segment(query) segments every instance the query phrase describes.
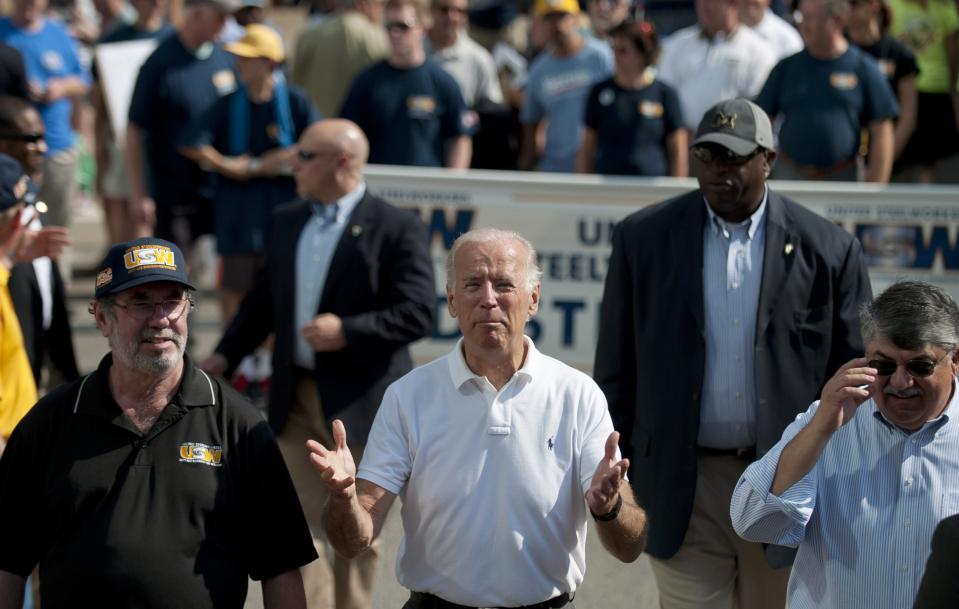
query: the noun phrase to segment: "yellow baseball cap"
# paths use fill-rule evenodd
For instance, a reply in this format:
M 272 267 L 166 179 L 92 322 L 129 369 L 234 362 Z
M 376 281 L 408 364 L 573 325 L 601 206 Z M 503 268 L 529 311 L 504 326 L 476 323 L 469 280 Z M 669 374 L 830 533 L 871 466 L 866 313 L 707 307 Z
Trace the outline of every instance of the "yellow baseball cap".
M 282 41 L 278 33 L 270 27 L 260 24 L 251 24 L 246 27 L 244 36 L 239 40 L 225 45 L 224 49 L 231 54 L 247 58 L 266 58 L 280 64 L 284 59 L 285 55 Z
M 541 17 L 551 13 L 566 13 L 575 15 L 581 12 L 578 0 L 535 0 L 534 11 L 537 16 Z

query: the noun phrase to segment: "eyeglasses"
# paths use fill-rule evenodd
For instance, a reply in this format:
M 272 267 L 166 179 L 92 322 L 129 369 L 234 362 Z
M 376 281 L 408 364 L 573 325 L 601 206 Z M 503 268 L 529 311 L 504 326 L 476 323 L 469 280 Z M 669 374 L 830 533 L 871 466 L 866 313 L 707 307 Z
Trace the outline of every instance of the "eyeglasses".
M 45 139 L 45 133 L 22 133 L 0 132 L 0 139 L 5 140 L 18 141 L 28 143 L 36 143 Z
M 342 154 L 338 151 L 314 151 L 303 149 L 299 149 L 297 152 L 297 158 L 303 162 L 309 162 L 320 156 L 324 156 Z
M 747 155 L 739 155 L 724 147 L 720 146 L 701 146 L 693 146 L 693 153 L 696 158 L 705 164 L 720 163 L 737 166 L 745 164 L 762 151 L 761 147 L 757 147 L 754 151 Z
M 401 33 L 406 33 L 412 29 L 417 25 L 411 21 L 392 21 L 385 24 L 385 29 L 389 32 L 395 31 Z
M 910 360 L 906 362 L 902 365 L 910 376 L 917 378 L 924 378 L 932 375 L 936 368 L 942 360 L 951 355 L 948 353 L 938 360 L 932 360 L 923 358 Z M 899 366 L 896 361 L 888 359 L 874 359 L 868 361 L 869 367 L 877 369 L 877 376 L 890 376 L 894 374 Z
M 153 317 L 158 307 L 162 317 L 176 321 L 183 315 L 188 307 L 193 309 L 193 303 L 188 297 L 179 299 L 171 299 L 160 301 L 134 301 L 124 304 L 114 302 L 113 306 L 123 309 L 133 318 L 142 321 Z

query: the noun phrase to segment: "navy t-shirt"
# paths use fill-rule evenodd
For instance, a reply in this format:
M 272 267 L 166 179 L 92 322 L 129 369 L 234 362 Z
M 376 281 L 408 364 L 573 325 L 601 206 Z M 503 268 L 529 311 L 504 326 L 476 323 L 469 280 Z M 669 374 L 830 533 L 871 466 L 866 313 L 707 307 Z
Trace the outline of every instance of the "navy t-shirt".
M 918 75 L 919 69 L 915 55 L 910 49 L 901 42 L 888 34 L 883 34 L 877 42 L 870 46 L 861 48 L 876 60 L 881 73 L 889 80 L 895 94 L 897 92 L 899 81 L 906 76 Z
M 214 201 L 214 226 L 218 250 L 221 254 L 258 253 L 266 250 L 271 232 L 273 207 L 292 200 L 296 197 L 296 188 L 292 176 L 267 177 L 238 182 L 217 174 Z M 183 145 L 193 148 L 208 145 L 227 157 L 235 153 L 230 149 L 231 107 L 237 92 L 217 100 L 192 127 L 183 140 Z M 257 157 L 280 146 L 274 101 L 263 103 L 251 103 L 249 115 L 249 147 L 246 154 Z M 294 127 L 293 140 L 297 141 L 308 126 L 320 119 L 307 94 L 297 87 L 289 86 L 288 91 L 290 111 Z
M 129 121 L 144 130 L 151 195 L 161 204 L 181 204 L 201 198 L 212 198 L 213 190 L 212 175 L 200 169 L 197 164 L 181 155 L 177 150 L 181 139 L 192 122 L 197 119 L 218 99 L 235 91 L 237 81 L 233 70 L 234 62 L 231 55 L 216 45 L 208 56 L 202 58 L 185 48 L 178 36 L 172 35 L 163 40 L 142 66 L 138 75 L 129 110 Z
M 470 134 L 472 114 L 466 106 L 457 83 L 446 71 L 430 60 L 415 68 L 397 69 L 384 60 L 361 72 L 354 80 L 341 110 L 341 117 L 355 122 L 362 128 L 371 143 L 369 163 L 441 167 L 445 165 L 445 142 L 452 138 Z
M 597 140 L 595 171 L 602 174 L 656 176 L 668 175 L 669 169 L 666 147 L 666 137 L 683 126 L 682 110 L 675 90 L 667 84 L 657 80 L 642 89 L 624 89 L 611 78 L 594 85 L 588 96 L 584 124 L 595 131 Z
M 872 121 L 897 118 L 899 111 L 897 101 L 887 80 L 880 72 L 874 59 L 851 44 L 844 54 L 832 60 L 818 60 L 804 50 L 780 61 L 773 69 L 756 101 L 771 117 L 782 114 L 783 121 L 779 137 L 779 149 L 795 162 L 816 167 L 829 167 L 852 158 L 858 153 L 861 128 L 868 126 Z

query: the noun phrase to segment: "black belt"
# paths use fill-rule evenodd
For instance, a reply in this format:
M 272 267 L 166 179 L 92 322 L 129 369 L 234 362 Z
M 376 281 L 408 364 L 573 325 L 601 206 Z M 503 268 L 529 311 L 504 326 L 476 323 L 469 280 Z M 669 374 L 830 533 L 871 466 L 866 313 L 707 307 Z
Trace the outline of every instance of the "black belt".
M 721 449 L 701 446 L 697 446 L 697 452 L 701 454 L 712 456 L 728 456 L 742 459 L 752 461 L 756 459 L 756 447 L 753 446 L 741 448 Z
M 419 609 L 477 609 L 472 607 L 457 604 L 449 602 L 429 593 L 416 592 L 412 592 L 410 598 L 414 605 Z M 568 592 L 563 594 L 539 603 L 514 608 L 517 609 L 552 609 L 564 607 L 572 600 Z M 508 609 L 506 608 L 494 608 L 497 609 Z

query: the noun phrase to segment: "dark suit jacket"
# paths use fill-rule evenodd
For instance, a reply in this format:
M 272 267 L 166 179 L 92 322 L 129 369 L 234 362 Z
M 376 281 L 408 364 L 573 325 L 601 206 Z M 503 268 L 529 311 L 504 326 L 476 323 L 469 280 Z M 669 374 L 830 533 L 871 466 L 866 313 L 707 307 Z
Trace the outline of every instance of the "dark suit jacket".
M 358 203 L 336 247 L 316 313 L 332 313 L 341 317 L 347 345 L 342 351 L 315 354 L 315 378 L 326 417 L 343 419 L 351 443 L 364 444 L 372 421 L 387 386 L 412 368 L 408 344 L 430 333 L 437 301 L 426 227 L 418 217 L 367 193 Z M 232 371 L 245 355 L 253 351 L 271 332 L 275 332 L 273 368 L 269 400 L 269 420 L 276 433 L 280 433 L 286 422 L 294 390 L 293 354 L 294 350 L 294 292 L 296 251 L 300 233 L 312 213 L 309 203 L 298 201 L 278 208 L 274 215 L 274 227 L 266 264 L 260 273 L 254 289 L 248 294 L 216 350 L 226 356 Z
M 954 609 L 959 606 L 959 514 L 948 517 L 941 521 L 934 532 L 931 545 L 932 548 L 915 602 L 914 609 Z
M 35 269 L 32 263 L 23 263 L 15 265 L 12 269 L 8 285 L 12 301 L 21 327 L 26 351 L 36 383 L 40 384 L 42 366 L 47 359 L 67 383 L 79 377 L 75 355 L 63 281 L 55 260 L 51 266 L 52 316 L 50 328 L 43 330 L 43 305 Z
M 623 454 L 631 459 L 630 480 L 650 518 L 648 553 L 668 559 L 679 549 L 687 529 L 692 508 L 696 477 L 696 450 L 705 359 L 703 273 L 703 229 L 707 216 L 702 193 L 697 190 L 630 215 L 616 228 L 605 287 L 594 375 L 607 397 L 614 425 L 621 433 Z M 757 450 L 762 455 L 779 439 L 784 428 L 817 397 L 824 383 L 842 363 L 864 353 L 858 322 L 858 305 L 871 299 L 870 284 L 858 241 L 825 219 L 770 191 L 766 210 L 765 252 L 757 317 L 755 360 Z

